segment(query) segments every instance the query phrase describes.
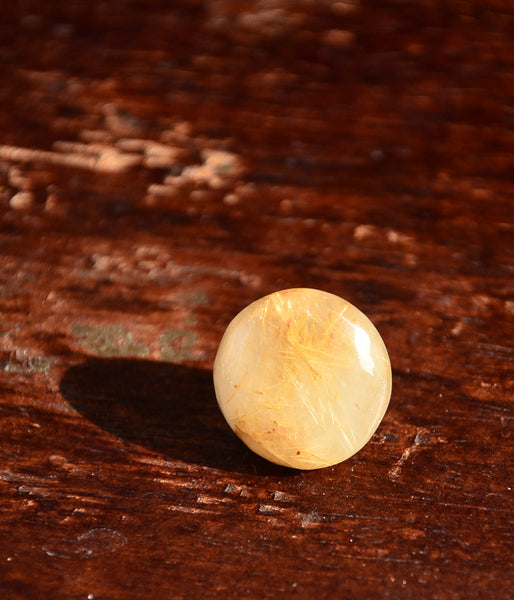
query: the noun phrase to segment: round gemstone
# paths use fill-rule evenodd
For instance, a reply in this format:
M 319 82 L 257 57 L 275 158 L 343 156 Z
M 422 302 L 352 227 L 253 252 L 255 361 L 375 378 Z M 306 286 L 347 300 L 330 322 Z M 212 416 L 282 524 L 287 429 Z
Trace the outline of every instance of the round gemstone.
M 386 348 L 376 328 L 364 314 L 347 301 L 333 294 L 314 289 L 296 288 L 275 292 L 254 302 L 241 311 L 230 323 L 222 339 L 215 359 L 213 372 L 216 395 L 221 410 L 231 428 L 250 449 L 274 463 L 300 469 L 314 469 L 336 464 L 350 457 L 364 446 L 376 430 L 387 408 L 391 392 L 391 367 Z

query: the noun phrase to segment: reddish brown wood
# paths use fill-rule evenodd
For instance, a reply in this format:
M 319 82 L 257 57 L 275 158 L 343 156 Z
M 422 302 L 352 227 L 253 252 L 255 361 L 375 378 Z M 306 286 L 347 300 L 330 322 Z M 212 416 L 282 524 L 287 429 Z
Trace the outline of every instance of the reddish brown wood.
M 22 0 L 3 8 L 0 26 L 0 399 L 0 597 L 8 599 L 299 598 L 513 599 L 513 271 L 514 9 L 508 1 L 244 1 L 108 2 Z M 247 451 L 223 422 L 212 390 L 211 369 L 218 342 L 232 315 L 258 296 L 289 286 L 320 287 L 347 298 L 373 318 L 389 348 L 395 375 L 391 406 L 377 434 L 359 454 L 335 468 L 293 473 L 267 463 Z

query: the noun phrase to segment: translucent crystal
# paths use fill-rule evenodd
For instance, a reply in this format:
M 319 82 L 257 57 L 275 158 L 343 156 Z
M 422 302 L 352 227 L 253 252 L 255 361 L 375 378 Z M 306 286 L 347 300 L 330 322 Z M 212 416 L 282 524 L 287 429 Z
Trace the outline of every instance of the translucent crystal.
M 255 301 L 240 312 L 230 323 L 221 341 L 214 365 L 214 385 L 219 406 L 231 428 L 253 451 L 274 463 L 300 469 L 314 469 L 335 464 L 350 457 L 364 446 L 376 430 L 387 408 L 391 392 L 391 368 L 387 351 L 381 337 L 371 322 L 362 312 L 340 297 L 315 289 L 297 288 L 277 292 Z

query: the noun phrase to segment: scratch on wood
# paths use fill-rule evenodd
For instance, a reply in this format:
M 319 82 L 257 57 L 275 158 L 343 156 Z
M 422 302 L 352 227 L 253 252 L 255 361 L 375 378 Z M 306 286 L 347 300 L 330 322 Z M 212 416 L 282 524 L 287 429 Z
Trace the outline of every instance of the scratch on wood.
M 55 142 L 56 151 L 50 151 L 5 145 L 0 145 L 0 159 L 7 161 L 27 163 L 34 162 L 42 162 L 59 166 L 81 168 L 95 172 L 120 173 L 140 164 L 142 160 L 141 155 L 121 152 L 114 147 L 101 149 L 92 145 L 76 144 L 72 146 L 64 142 Z
M 178 505 L 171 505 L 167 507 L 167 510 L 174 512 L 180 512 L 190 514 L 196 514 L 207 515 L 216 514 L 215 512 L 207 510 L 202 507 L 199 508 L 195 507 L 184 506 Z
M 308 513 L 299 513 L 298 516 L 299 521 L 302 528 L 310 527 L 319 525 L 323 519 L 317 512 L 313 511 Z
M 245 485 L 237 485 L 232 483 L 228 483 L 224 489 L 224 493 L 234 495 L 238 495 L 242 497 L 248 497 L 249 493 Z
M 114 529 L 106 527 L 92 528 L 74 539 L 64 540 L 58 537 L 49 539 L 42 549 L 48 556 L 62 558 L 71 559 L 76 556 L 80 556 L 84 558 L 90 558 L 116 552 L 127 543 L 127 539 L 121 533 Z
M 204 504 L 218 504 L 225 503 L 231 500 L 230 498 L 222 498 L 214 497 L 206 495 L 199 495 L 196 500 L 197 503 Z
M 404 464 L 410 459 L 414 452 L 416 452 L 419 447 L 424 445 L 428 445 L 430 442 L 427 438 L 428 432 L 427 428 L 419 427 L 410 444 L 403 452 L 401 456 L 392 468 L 389 470 L 388 475 L 390 479 L 396 479 L 399 477 Z
M 285 502 L 291 502 L 295 499 L 294 495 L 284 492 L 278 490 L 273 492 L 273 499 L 274 501 Z

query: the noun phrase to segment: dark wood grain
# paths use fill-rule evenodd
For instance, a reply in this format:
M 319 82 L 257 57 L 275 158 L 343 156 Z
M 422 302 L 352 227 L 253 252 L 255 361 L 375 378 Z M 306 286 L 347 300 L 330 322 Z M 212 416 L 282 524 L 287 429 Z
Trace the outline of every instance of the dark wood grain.
M 130 2 L 21 0 L 3 7 L 0 25 L 0 460 L 0 598 L 5 599 L 207 599 L 211 598 L 514 599 L 513 551 L 514 129 L 514 8 L 509 1 L 224 1 Z M 359 454 L 337 466 L 307 473 L 279 468 L 254 456 L 230 432 L 217 408 L 212 385 L 212 364 L 223 329 L 243 306 L 268 292 L 292 286 L 318 287 L 346 297 L 370 316 L 386 340 L 395 374 L 391 406 L 377 433 Z

